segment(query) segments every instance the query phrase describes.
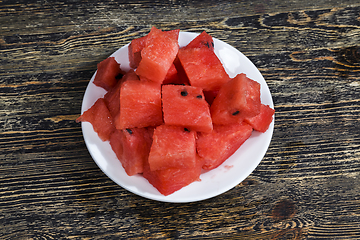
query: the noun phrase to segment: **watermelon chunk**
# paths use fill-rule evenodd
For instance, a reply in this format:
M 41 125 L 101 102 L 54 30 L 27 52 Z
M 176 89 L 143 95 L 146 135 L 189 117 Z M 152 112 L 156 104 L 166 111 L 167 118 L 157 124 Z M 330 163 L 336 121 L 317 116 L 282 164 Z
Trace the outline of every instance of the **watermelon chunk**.
M 213 51 L 214 51 L 214 42 L 212 36 L 211 36 L 207 33 L 204 30 L 203 32 L 193 39 L 189 44 L 184 47 L 185 49 L 192 48 L 198 48 L 205 47 Z
M 110 144 L 117 157 L 120 161 L 126 173 L 130 176 L 143 172 L 144 163 L 148 159 L 152 138 L 148 129 L 144 128 L 135 128 L 133 129 L 117 130 L 113 132 L 110 138 Z
M 116 85 L 117 82 L 120 74 L 121 77 L 124 73 L 120 68 L 120 64 L 117 63 L 114 57 L 109 57 L 97 64 L 97 71 L 94 80 L 94 84 L 105 89 L 105 90 L 109 90 L 111 88 Z
M 210 108 L 212 119 L 214 124 L 229 124 L 238 123 L 243 121 L 245 117 L 251 117 L 255 116 L 260 113 L 261 100 L 260 97 L 260 84 L 257 82 L 248 78 L 247 78 L 245 74 L 239 74 L 222 86 L 212 104 Z
M 136 68 L 137 68 L 141 60 L 141 50 L 146 46 L 147 36 L 147 35 L 139 38 L 137 38 L 132 40 L 128 47 L 128 51 L 130 67 L 135 69 Z M 179 29 L 175 29 L 175 30 L 166 31 L 163 33 L 167 35 L 171 38 L 173 38 L 177 40 L 179 35 L 180 30 Z
M 203 158 L 205 162 L 202 169 L 210 170 L 215 168 L 222 164 L 225 160 L 231 156 L 252 134 L 252 127 L 248 124 L 244 122 L 240 123 L 227 125 L 214 125 L 214 130 L 210 133 L 199 133 L 198 138 L 196 142 L 197 146 L 197 151 L 199 156 Z
M 104 99 L 103 98 L 99 98 L 95 103 L 78 118 L 77 117 L 76 122 L 90 122 L 92 125 L 94 130 L 102 141 L 106 141 L 110 139 L 110 136 L 113 131 L 115 131 L 115 127 L 113 123 L 112 117 L 107 107 Z
M 161 101 L 161 85 L 157 83 L 149 81 L 134 80 L 130 79 L 124 82 L 123 81 L 120 91 L 120 113 L 119 120 L 116 126 L 117 129 L 135 128 L 135 127 L 139 128 L 151 126 L 157 126 L 163 124 Z
M 206 91 L 215 90 L 219 90 L 222 85 L 228 81 L 229 81 L 229 77 L 224 68 L 220 60 L 212 50 L 202 47 L 204 48 L 181 48 L 178 53 L 179 59 L 185 71 L 190 83 L 190 85 L 203 88 L 205 92 Z
M 179 48 L 178 41 L 171 35 L 165 33 L 160 30 L 153 27 L 150 32 L 147 36 L 146 43 L 145 47 L 141 51 L 141 60 L 136 70 L 136 72 L 140 77 L 144 77 L 150 80 L 158 83 L 162 83 L 174 60 L 177 54 Z
M 205 99 L 204 95 L 201 88 L 191 86 L 173 85 L 162 85 L 162 92 L 163 114 L 165 124 L 169 125 L 173 125 L 185 127 L 195 131 L 205 132 L 209 132 L 213 129 L 209 106 Z
M 260 111 L 261 112 L 257 115 L 253 117 L 249 117 L 244 119 L 245 121 L 251 125 L 254 129 L 255 130 L 263 133 L 266 132 L 269 127 L 269 126 L 273 119 L 273 116 L 275 112 L 275 110 L 271 108 L 267 105 L 261 104 Z
M 169 168 L 194 168 L 196 164 L 196 156 L 195 135 L 195 131 L 190 131 L 182 127 L 170 126 L 166 125 L 162 125 L 155 128 L 153 135 L 153 140 L 148 160 L 151 171 L 159 170 L 163 170 Z
M 196 161 L 196 166 L 191 168 L 170 168 L 162 170 L 151 171 L 150 167 L 148 162 L 145 163 L 144 168 L 143 176 L 162 194 L 166 196 L 171 194 L 196 181 L 200 181 L 200 175 L 202 170 L 203 160 L 197 156 Z

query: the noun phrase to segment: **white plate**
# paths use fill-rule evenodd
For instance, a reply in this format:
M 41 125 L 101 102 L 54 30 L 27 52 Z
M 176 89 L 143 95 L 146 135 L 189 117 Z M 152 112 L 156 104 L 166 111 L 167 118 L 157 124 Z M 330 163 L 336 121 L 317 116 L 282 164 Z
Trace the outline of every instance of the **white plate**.
M 227 160 L 217 168 L 213 170 L 205 172 L 201 174 L 201 181 L 193 183 L 168 196 L 164 196 L 157 191 L 142 175 L 128 176 L 110 146 L 109 142 L 102 142 L 94 131 L 91 124 L 87 122 L 82 122 L 82 131 L 86 145 L 92 157 L 101 170 L 111 179 L 116 183 L 122 187 L 133 193 L 146 198 L 166 202 L 191 202 L 203 200 L 219 195 L 231 189 L 248 177 L 258 165 L 266 153 L 272 137 L 274 126 L 274 120 L 266 133 L 253 132 L 252 136 Z M 222 62 L 228 74 L 232 77 L 240 73 L 244 73 L 250 78 L 257 81 L 261 84 L 261 102 L 273 108 L 274 107 L 270 91 L 262 75 L 250 60 L 240 52 L 231 46 L 219 40 L 214 38 L 215 52 Z M 93 105 L 97 99 L 101 97 L 105 94 L 105 90 L 93 84 L 95 72 L 87 87 L 83 100 L 81 112 L 82 113 Z M 129 70 L 128 51 L 128 45 L 126 45 L 112 54 L 123 70 Z M 197 36 L 197 33 L 184 32 L 180 32 L 179 39 L 179 45 L 184 46 Z

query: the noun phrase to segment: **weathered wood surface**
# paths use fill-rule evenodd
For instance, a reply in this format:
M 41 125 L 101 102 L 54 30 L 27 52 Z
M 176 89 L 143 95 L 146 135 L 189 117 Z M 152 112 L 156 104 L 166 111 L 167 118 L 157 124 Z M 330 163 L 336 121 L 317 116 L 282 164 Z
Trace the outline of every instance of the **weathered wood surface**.
M 283 239 L 360 239 L 360 26 L 360 4 L 356 1 L 243 1 L 236 2 L 218 1 L 197 2 L 187 1 L 172 1 L 153 3 L 149 1 L 56 1 L 0 1 L 0 239 L 53 239 L 174 238 L 193 239 L 206 238 Z M 212 35 L 232 45 L 249 57 L 263 74 L 271 90 L 276 110 L 275 133 L 268 151 L 260 165 L 246 180 L 231 190 L 213 199 L 187 204 L 161 203 L 141 198 L 124 190 L 105 176 L 90 157 L 83 140 L 80 125 L 74 121 L 80 112 L 82 98 L 88 82 L 96 68 L 96 64 L 133 38 L 146 34 L 152 25 L 164 29 L 178 28 L 188 31 L 207 31 Z

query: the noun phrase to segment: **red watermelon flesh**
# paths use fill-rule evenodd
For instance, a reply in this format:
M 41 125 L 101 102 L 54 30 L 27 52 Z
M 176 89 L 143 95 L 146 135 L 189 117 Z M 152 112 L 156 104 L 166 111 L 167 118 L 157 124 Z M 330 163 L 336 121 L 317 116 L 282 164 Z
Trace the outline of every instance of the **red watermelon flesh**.
M 104 95 L 104 99 L 111 114 L 114 120 L 117 115 L 118 115 L 120 108 L 120 93 L 121 85 L 124 81 L 129 80 L 139 80 L 138 76 L 135 74 L 134 70 L 130 70 L 118 81 L 116 85 L 112 88 Z
M 135 129 L 116 130 L 111 136 L 110 140 L 110 144 L 112 148 L 116 154 L 127 174 L 130 176 L 143 172 L 144 164 L 148 157 L 152 140 L 151 139 L 150 132 L 145 128 L 133 128 Z
M 139 64 L 141 60 L 141 50 L 145 47 L 147 38 L 147 35 L 139 38 L 137 38 L 132 40 L 128 47 L 129 63 L 130 67 L 136 69 Z
M 106 141 L 110 139 L 110 136 L 113 131 L 115 131 L 115 127 L 113 123 L 112 117 L 109 111 L 103 98 L 99 98 L 95 103 L 78 118 L 75 120 L 78 122 L 90 122 L 92 125 L 94 130 L 102 141 Z
M 174 63 L 173 63 L 177 71 L 178 81 L 176 84 L 181 84 L 190 85 L 190 83 L 185 71 L 178 57 L 179 56 L 177 56 L 174 61 Z
M 204 30 L 203 32 L 193 39 L 189 44 L 184 47 L 185 49 L 190 48 L 198 48 L 205 47 L 213 51 L 214 49 L 214 42 L 212 36 L 211 36 L 207 33 Z
M 164 80 L 162 84 L 182 84 L 182 81 L 181 83 L 179 76 L 178 78 L 178 73 L 176 68 L 174 64 L 172 64 L 169 70 L 166 75 Z
M 177 41 L 178 41 L 179 33 L 180 33 L 180 29 L 173 29 L 175 30 L 164 31 L 164 34 L 168 36 L 168 37 L 176 40 Z
M 122 130 L 118 130 L 116 129 L 110 136 L 109 142 L 112 149 L 116 155 L 119 161 L 122 163 L 123 159 L 123 150 L 124 152 L 123 145 L 123 134 Z M 127 164 L 122 164 L 122 165 L 126 172 L 127 172 L 124 166 Z
M 176 56 L 179 48 L 178 41 L 171 35 L 165 33 L 160 30 L 153 27 L 150 32 L 147 36 L 146 44 L 141 53 L 141 60 L 136 70 L 136 72 L 140 77 L 144 77 L 150 80 L 158 83 L 162 83 Z
M 271 108 L 267 105 L 261 104 L 260 111 L 261 112 L 257 115 L 253 117 L 251 117 L 245 118 L 245 121 L 251 125 L 254 129 L 255 130 L 263 133 L 266 132 L 269 127 L 269 126 L 273 119 L 273 116 L 275 112 L 275 110 Z
M 120 120 L 119 122 L 120 118 L 120 109 L 117 114 L 117 116 L 116 114 L 114 118 L 113 116 L 113 123 L 116 129 L 118 129 L 119 124 Z
M 100 62 L 97 66 L 97 71 L 94 80 L 94 84 L 105 89 L 106 90 L 108 90 L 116 85 L 118 78 L 119 75 L 124 73 L 120 68 L 120 64 L 117 63 L 114 57 L 110 57 Z
M 196 181 L 200 181 L 200 175 L 202 170 L 203 160 L 197 156 L 196 161 L 196 166 L 191 168 L 170 168 L 162 170 L 151 171 L 150 167 L 148 162 L 145 163 L 144 168 L 143 176 L 162 194 L 166 196 L 171 194 Z
M 128 47 L 128 52 L 130 67 L 135 69 L 136 68 L 137 68 L 141 60 L 141 50 L 145 47 L 147 39 L 147 35 L 139 38 L 137 38 L 132 40 Z M 167 35 L 171 38 L 178 40 L 179 33 L 180 31 L 179 29 L 175 29 L 175 30 L 166 31 L 163 33 Z
M 136 127 L 139 128 L 151 126 L 157 126 L 163 124 L 161 101 L 161 85 L 157 83 L 149 81 L 133 80 L 128 80 L 122 83 L 120 94 L 120 114 L 118 123 L 115 127 L 119 129 L 134 128 Z
M 153 135 L 153 140 L 148 160 L 151 171 L 159 170 L 163 170 L 169 168 L 194 168 L 196 164 L 196 159 L 195 132 L 187 130 L 182 127 L 162 125 L 155 128 Z
M 199 156 L 203 158 L 205 162 L 202 169 L 210 170 L 215 168 L 222 164 L 225 160 L 231 156 L 252 134 L 252 127 L 248 124 L 242 121 L 242 123 L 227 125 L 214 125 L 214 130 L 210 133 L 199 133 L 198 138 L 196 142 L 197 146 L 197 151 Z
M 245 74 L 239 74 L 221 87 L 210 108 L 212 119 L 214 124 L 218 124 L 222 125 L 242 122 L 245 117 L 252 117 L 260 113 L 260 107 L 261 103 L 260 94 L 260 84 L 253 80 L 247 78 Z
M 124 162 L 127 162 L 128 168 L 127 172 L 129 176 L 133 175 L 137 173 L 142 173 L 145 161 L 147 161 L 149 154 L 152 141 L 152 136 L 147 128 L 134 128 L 132 129 L 128 129 L 122 130 L 124 134 L 123 149 L 124 147 Z
M 214 90 L 212 91 L 204 91 L 204 94 L 205 98 L 209 105 L 212 105 L 213 102 L 219 91 L 220 90 Z
M 119 113 L 120 107 L 120 94 L 121 80 L 119 80 L 116 85 L 112 88 L 104 95 L 104 99 L 107 106 L 111 115 L 114 118 Z
M 209 132 L 213 129 L 209 106 L 205 99 L 204 95 L 201 88 L 191 86 L 175 85 L 162 85 L 162 96 L 163 112 L 164 120 L 165 124 L 169 125 L 173 125 L 185 127 L 195 131 L 205 132 Z
M 182 65 L 189 80 L 190 85 L 203 88 L 205 92 L 206 91 L 217 90 L 225 83 L 229 81 L 229 77 L 224 68 L 221 62 L 214 52 L 207 48 L 181 48 L 178 53 L 178 57 Z

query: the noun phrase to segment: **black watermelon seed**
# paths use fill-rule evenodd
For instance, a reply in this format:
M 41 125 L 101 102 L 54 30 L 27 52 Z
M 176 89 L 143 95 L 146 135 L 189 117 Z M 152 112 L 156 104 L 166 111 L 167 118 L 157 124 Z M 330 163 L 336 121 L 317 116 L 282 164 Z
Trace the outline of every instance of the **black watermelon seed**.
M 187 96 L 188 94 L 189 93 L 185 90 L 182 90 L 181 92 L 181 96 Z
M 214 42 L 211 42 L 213 49 L 214 47 Z
M 209 49 L 210 47 L 210 46 L 209 42 L 206 42 L 205 44 Z
M 201 99 L 202 99 L 202 95 L 197 95 L 196 98 Z
M 130 135 L 134 133 L 133 132 L 131 129 L 127 128 L 126 129 L 126 130 Z
M 187 128 L 184 128 L 184 131 L 189 132 L 191 131 Z
M 238 110 L 234 112 L 231 114 L 234 116 L 240 113 Z

